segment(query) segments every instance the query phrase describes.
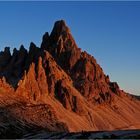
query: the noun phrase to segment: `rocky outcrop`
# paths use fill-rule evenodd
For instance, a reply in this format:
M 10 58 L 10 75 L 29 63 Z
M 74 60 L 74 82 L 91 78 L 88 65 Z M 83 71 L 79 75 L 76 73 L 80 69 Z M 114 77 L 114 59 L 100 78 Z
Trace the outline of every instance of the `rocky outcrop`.
M 82 115 L 82 111 L 81 111 L 84 105 L 84 104 L 82 105 L 83 98 L 82 100 L 79 92 L 74 88 L 73 87 L 73 82 L 70 77 L 70 76 L 67 75 L 60 66 L 58 66 L 53 57 L 46 51 L 44 51 L 43 61 L 44 69 L 46 70 L 46 74 L 48 83 L 49 94 L 50 96 L 55 98 L 60 101 L 61 104 L 67 109 L 72 111 L 81 113 Z
M 25 61 L 26 56 L 27 58 L 27 51 L 23 46 L 22 44 L 19 50 L 15 49 L 14 48 L 13 53 L 11 56 L 10 49 L 11 48 L 6 47 L 4 52 L 1 52 L 0 57 L 0 61 L 4 63 L 1 63 L 0 65 L 0 75 L 5 77 L 8 83 L 9 83 L 13 86 L 16 87 L 18 80 L 21 78 L 24 71 Z
M 80 58 L 80 50 L 77 46 L 70 32 L 70 30 L 66 25 L 65 21 L 61 20 L 56 22 L 52 31 L 50 35 L 50 37 L 48 33 L 46 33 L 43 37 L 41 47 L 42 48 L 43 48 L 52 54 L 52 55 L 62 68 L 64 68 L 68 73 L 70 69 L 75 64 L 77 60 L 75 58 L 76 56 L 78 60 L 79 56 Z
M 39 102 L 43 101 L 48 95 L 48 87 L 47 80 L 46 76 L 45 71 L 42 65 L 42 59 L 43 58 L 39 57 L 38 64 L 35 65 L 35 63 L 31 63 L 31 66 L 30 64 L 29 69 L 27 73 L 26 74 L 26 70 L 25 72 L 22 79 L 20 80 L 18 84 L 18 88 L 16 90 L 17 93 L 20 94 L 22 93 L 22 95 L 28 98 L 29 100 Z
M 2 77 L 0 80 L 0 92 L 3 93 L 5 92 L 9 93 L 9 92 L 13 93 L 14 91 L 14 90 L 6 81 L 5 77 Z
M 59 65 L 63 68 L 68 75 L 72 78 L 74 86 L 81 94 L 89 100 L 94 103 L 95 102 L 98 103 L 106 101 L 111 101 L 111 99 L 113 92 L 111 89 L 109 82 L 110 82 L 109 77 L 108 77 L 104 74 L 102 69 L 97 63 L 94 57 L 86 53 L 85 50 L 83 53 L 77 46 L 70 32 L 70 29 L 68 28 L 63 20 L 56 22 L 53 29 L 51 34 L 46 33 L 43 37 L 43 39 L 41 47 L 50 52 Z M 100 98 L 98 102 L 96 101 L 98 100 L 94 98 Z

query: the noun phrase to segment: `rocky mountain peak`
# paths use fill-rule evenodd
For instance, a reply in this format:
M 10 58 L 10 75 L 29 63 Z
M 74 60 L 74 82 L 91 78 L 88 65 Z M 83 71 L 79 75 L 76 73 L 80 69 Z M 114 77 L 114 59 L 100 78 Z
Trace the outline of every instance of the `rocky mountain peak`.
M 10 74 L 10 81 L 15 78 L 14 83 L 16 84 L 18 83 L 18 79 L 22 77 L 25 70 L 30 74 L 31 69 L 36 74 L 35 78 L 38 75 L 45 77 L 49 72 L 48 78 L 53 84 L 48 83 L 50 92 L 53 96 L 55 90 L 54 90 L 56 82 L 61 79 L 60 77 L 67 74 L 70 79 L 72 79 L 73 85 L 82 95 L 92 102 L 97 103 L 107 102 L 111 100 L 113 93 L 118 94 L 119 90 L 118 86 L 110 82 L 109 77 L 104 74 L 102 69 L 97 63 L 94 57 L 90 55 L 86 52 L 82 52 L 80 48 L 78 48 L 71 34 L 70 30 L 63 19 L 55 22 L 53 29 L 50 35 L 47 31 L 43 36 L 42 41 L 41 48 L 38 48 L 32 41 L 30 44 L 29 52 L 25 49 L 23 45 L 21 45 L 20 50 L 14 49 L 14 51 L 11 62 L 7 68 L 9 74 L 5 74 L 8 79 Z M 59 65 L 66 74 L 60 74 L 63 73 L 59 71 Z M 41 77 L 39 77 L 40 81 L 44 82 Z M 35 64 L 35 69 L 31 64 Z M 49 76 L 53 74 L 53 78 Z M 46 81 L 43 85 L 47 85 Z M 14 74 L 14 78 L 12 78 L 13 76 Z M 13 81 L 9 83 L 13 83 Z M 8 47 L 7 50 L 8 53 Z
M 19 51 L 22 52 L 27 52 L 27 50 L 23 47 L 25 46 L 21 45 Z
M 139 108 L 140 102 L 130 96 L 128 97 L 126 93 L 120 89 L 118 84 L 115 82 L 111 82 L 109 76 L 104 74 L 103 70 L 97 62 L 95 58 L 79 48 L 76 44 L 70 30 L 64 21 L 62 20 L 56 22 L 50 36 L 47 31 L 42 38 L 41 48 L 37 47 L 32 41 L 30 44 L 29 51 L 26 50 L 22 44 L 19 50 L 14 49 L 12 56 L 10 50 L 7 46 L 0 54 L 0 103 L 1 107 L 8 106 L 8 111 L 19 120 L 18 122 L 23 124 L 28 122 L 29 126 L 33 124 L 50 131 L 69 131 L 74 132 L 78 131 L 109 130 L 121 128 L 123 129 L 128 127 L 137 128 L 140 118 L 139 119 L 140 112 Z
M 70 29 L 69 29 L 64 20 L 59 20 L 61 21 L 56 21 L 54 25 L 53 29 L 50 35 L 50 37 L 54 38 L 55 40 L 55 37 L 61 36 L 65 37 L 69 32 L 70 34 Z
M 52 55 L 53 53 L 53 56 L 57 56 L 66 51 L 66 52 L 71 50 L 75 48 L 77 48 L 77 46 L 74 40 L 74 39 L 71 34 L 70 30 L 66 24 L 64 20 L 59 20 L 61 21 L 56 21 L 53 28 L 51 33 L 50 35 L 46 32 L 43 37 L 42 41 L 41 48 L 48 50 Z
M 11 56 L 10 49 L 10 47 L 5 47 L 4 52 L 5 54 L 6 52 L 6 54 Z

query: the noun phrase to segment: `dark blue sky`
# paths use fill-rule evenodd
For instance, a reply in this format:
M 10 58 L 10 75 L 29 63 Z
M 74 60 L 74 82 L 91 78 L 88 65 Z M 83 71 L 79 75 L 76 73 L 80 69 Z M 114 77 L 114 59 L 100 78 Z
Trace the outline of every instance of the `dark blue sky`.
M 51 32 L 53 25 L 55 21 L 60 19 L 64 19 L 70 28 L 73 35 L 79 47 L 91 54 L 97 59 L 97 61 L 102 67 L 105 73 L 110 75 L 111 81 L 117 81 L 122 89 L 135 94 L 140 94 L 140 2 L 121 2 L 116 2 L 0 2 L 0 51 L 6 46 L 19 48 L 22 43 L 27 49 L 31 41 L 35 42 L 39 46 L 40 46 L 42 35 L 47 31 Z

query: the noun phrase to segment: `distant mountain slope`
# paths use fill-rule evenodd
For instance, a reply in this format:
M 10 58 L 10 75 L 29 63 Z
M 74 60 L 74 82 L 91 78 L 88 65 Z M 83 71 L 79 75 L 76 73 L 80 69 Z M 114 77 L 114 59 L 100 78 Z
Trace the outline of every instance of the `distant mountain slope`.
M 96 61 L 94 57 L 90 55 L 86 52 L 82 52 L 80 48 L 76 45 L 75 41 L 72 36 L 69 29 L 63 20 L 61 20 L 56 22 L 52 31 L 51 34 L 45 33 L 42 40 L 41 47 L 39 48 L 33 43 L 30 44 L 29 53 L 22 45 L 19 50 L 14 49 L 13 54 L 10 53 L 10 48 L 6 47 L 4 51 L 0 53 L 0 111 L 2 112 L 0 118 L 0 135 L 6 138 L 7 133 L 11 132 L 11 136 L 15 136 L 28 134 L 31 131 L 36 131 L 39 129 L 43 129 L 48 131 L 63 132 L 95 131 L 99 130 L 101 131 L 108 130 L 140 129 L 140 101 L 121 90 L 116 82 L 110 82 L 109 76 L 105 75 L 102 69 Z

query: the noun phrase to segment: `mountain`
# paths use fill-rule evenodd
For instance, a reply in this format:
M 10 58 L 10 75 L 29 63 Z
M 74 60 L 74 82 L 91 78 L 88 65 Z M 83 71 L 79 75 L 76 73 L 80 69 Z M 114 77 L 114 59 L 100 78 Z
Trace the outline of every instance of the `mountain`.
M 43 36 L 41 46 L 37 47 L 32 41 L 30 44 L 29 51 L 26 50 L 22 44 L 19 50 L 15 49 L 13 50 L 13 54 L 10 53 L 10 48 L 6 47 L 0 54 L 0 110 L 1 114 L 0 119 L 0 138 L 14 138 L 26 136 L 30 133 L 36 132 L 39 130 L 44 130 L 48 132 L 69 132 L 92 131 L 119 130 L 130 129 L 140 129 L 140 101 L 134 97 L 120 89 L 116 82 L 111 82 L 108 75 L 105 75 L 102 69 L 94 57 L 83 51 L 78 47 L 69 29 L 64 20 L 60 20 L 55 22 L 53 29 L 51 33 L 46 32 Z

